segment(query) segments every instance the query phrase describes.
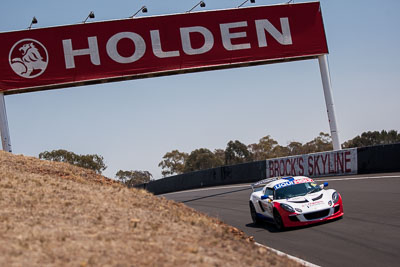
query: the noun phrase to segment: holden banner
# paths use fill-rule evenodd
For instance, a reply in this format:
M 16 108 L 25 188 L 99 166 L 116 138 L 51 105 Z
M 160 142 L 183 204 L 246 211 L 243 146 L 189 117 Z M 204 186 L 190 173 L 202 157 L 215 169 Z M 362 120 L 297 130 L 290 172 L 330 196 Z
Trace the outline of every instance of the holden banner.
M 252 7 L 179 14 L 124 19 L 0 33 L 0 93 L 11 94 L 90 84 L 216 69 L 271 63 L 292 60 L 315 58 L 320 55 L 327 54 L 328 50 L 319 1 L 307 3 Z

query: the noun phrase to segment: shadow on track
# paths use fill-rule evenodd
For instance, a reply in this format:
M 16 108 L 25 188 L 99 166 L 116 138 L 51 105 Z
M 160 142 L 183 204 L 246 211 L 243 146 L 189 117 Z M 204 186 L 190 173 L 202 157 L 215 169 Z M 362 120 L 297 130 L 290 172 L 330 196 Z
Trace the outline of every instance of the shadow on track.
M 327 221 L 325 221 L 313 224 L 301 226 L 286 228 L 283 230 L 278 230 L 273 222 L 266 221 L 260 224 L 256 224 L 252 223 L 246 224 L 245 226 L 250 228 L 261 229 L 266 230 L 271 233 L 290 232 L 297 231 L 299 230 L 312 228 L 321 225 L 327 224 L 341 220 L 342 220 L 343 216 L 339 218 L 334 219 Z

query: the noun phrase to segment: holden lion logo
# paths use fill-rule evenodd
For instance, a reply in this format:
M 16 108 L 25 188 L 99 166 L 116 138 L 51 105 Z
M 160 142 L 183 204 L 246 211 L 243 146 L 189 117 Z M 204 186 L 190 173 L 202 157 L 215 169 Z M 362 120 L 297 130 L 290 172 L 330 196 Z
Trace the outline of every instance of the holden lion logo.
M 33 39 L 24 39 L 17 42 L 12 48 L 9 55 L 9 62 L 11 67 L 15 73 L 22 77 L 27 78 L 34 78 L 42 74 L 45 70 L 48 64 L 48 54 L 46 48 L 39 42 Z

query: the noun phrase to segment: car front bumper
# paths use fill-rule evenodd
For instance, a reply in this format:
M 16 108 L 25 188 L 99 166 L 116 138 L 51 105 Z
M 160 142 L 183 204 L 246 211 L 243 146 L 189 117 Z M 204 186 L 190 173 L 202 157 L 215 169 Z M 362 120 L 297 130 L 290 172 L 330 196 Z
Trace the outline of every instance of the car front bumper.
M 308 225 L 339 218 L 343 216 L 343 208 L 341 196 L 338 202 L 331 207 L 326 209 L 321 210 L 308 213 L 297 213 L 281 212 L 281 216 L 285 227 L 292 227 Z

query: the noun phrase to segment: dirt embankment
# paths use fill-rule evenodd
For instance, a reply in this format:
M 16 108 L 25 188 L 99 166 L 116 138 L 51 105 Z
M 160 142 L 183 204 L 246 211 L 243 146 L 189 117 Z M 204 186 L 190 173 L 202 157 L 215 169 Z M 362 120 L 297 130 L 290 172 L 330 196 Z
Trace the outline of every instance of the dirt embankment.
M 34 158 L 14 155 L 0 151 L 0 266 L 297 266 L 298 264 L 255 245 L 252 240 L 237 229 L 229 226 L 216 219 L 209 217 L 181 204 L 154 196 L 142 190 L 129 189 L 116 182 L 96 174 L 91 171 L 65 164 L 45 161 Z

